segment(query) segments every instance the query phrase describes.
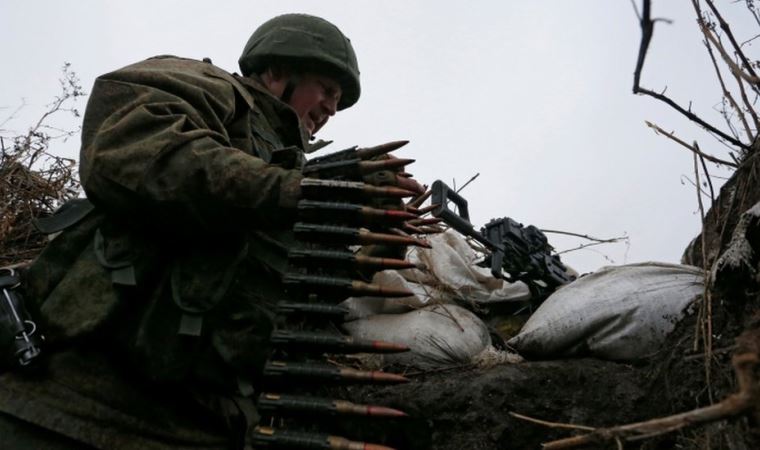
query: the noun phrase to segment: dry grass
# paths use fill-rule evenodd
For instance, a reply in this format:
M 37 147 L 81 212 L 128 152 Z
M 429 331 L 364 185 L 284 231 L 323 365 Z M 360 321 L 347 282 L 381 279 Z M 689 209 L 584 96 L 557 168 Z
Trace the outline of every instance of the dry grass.
M 60 81 L 62 92 L 48 107 L 40 118 L 25 134 L 5 136 L 0 135 L 0 266 L 20 264 L 33 259 L 47 242 L 46 236 L 39 232 L 34 225 L 36 219 L 50 215 L 64 202 L 77 196 L 80 190 L 74 160 L 53 155 L 50 151 L 51 144 L 75 135 L 79 130 L 69 131 L 56 128 L 50 124 L 56 114 L 68 113 L 78 117 L 78 112 L 70 106 L 84 94 L 75 73 L 65 63 Z M 12 115 L 0 123 L 0 128 L 13 119 Z M 16 112 L 26 105 L 22 105 Z

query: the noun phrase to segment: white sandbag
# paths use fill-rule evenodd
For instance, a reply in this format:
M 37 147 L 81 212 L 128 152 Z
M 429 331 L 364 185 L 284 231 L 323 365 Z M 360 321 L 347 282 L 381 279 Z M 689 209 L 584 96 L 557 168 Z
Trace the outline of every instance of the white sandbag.
M 492 343 L 487 327 L 479 318 L 469 311 L 456 305 L 431 305 L 421 309 L 401 314 L 391 314 L 377 315 L 344 323 L 343 327 L 351 335 L 357 338 L 375 340 L 381 340 L 408 346 L 412 351 L 398 354 L 383 355 L 384 364 L 400 364 L 425 369 L 470 363 Z
M 550 296 L 531 316 L 518 335 L 509 340 L 508 344 L 525 356 L 540 358 L 586 354 L 613 360 L 632 360 L 644 357 L 658 350 L 667 335 L 684 315 L 687 307 L 704 292 L 703 271 L 697 267 L 662 263 L 649 262 L 622 266 L 605 267 L 560 289 Z
M 523 301 L 530 298 L 530 291 L 523 282 L 511 283 L 492 277 L 490 270 L 475 265 L 482 257 L 471 248 L 462 235 L 452 229 L 429 238 L 432 249 L 414 247 L 406 258 L 411 262 L 416 264 L 422 269 L 410 269 L 399 271 L 383 271 L 375 275 L 373 282 L 390 287 L 410 290 L 416 295 L 400 299 L 352 298 L 347 300 L 342 304 L 350 310 L 348 318 L 353 319 L 375 314 L 393 314 L 418 308 L 428 304 L 451 303 L 458 299 L 480 304 L 508 301 Z

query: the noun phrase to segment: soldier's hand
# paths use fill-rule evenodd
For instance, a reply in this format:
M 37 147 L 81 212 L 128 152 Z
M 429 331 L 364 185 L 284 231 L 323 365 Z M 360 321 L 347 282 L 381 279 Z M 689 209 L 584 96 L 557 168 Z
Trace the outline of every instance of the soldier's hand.
M 395 185 L 403 189 L 413 192 L 417 195 L 421 195 L 425 192 L 425 188 L 418 182 L 414 179 L 412 175 L 405 171 L 405 167 L 400 167 L 396 170 L 392 170 L 395 176 Z M 387 159 L 400 161 L 401 160 L 391 153 L 384 156 Z
M 397 185 L 398 187 L 408 191 L 414 192 L 416 195 L 420 195 L 425 194 L 426 188 L 412 177 L 411 175 L 405 172 L 396 175 Z

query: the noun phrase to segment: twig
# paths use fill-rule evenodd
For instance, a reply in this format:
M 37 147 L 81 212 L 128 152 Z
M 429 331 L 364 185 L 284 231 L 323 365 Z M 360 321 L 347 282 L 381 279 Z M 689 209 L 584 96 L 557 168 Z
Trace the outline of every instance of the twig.
M 723 18 L 711 0 L 705 0 L 708 6 L 718 20 L 721 28 L 724 32 L 733 46 L 737 55 L 741 60 L 752 78 L 759 79 L 750 62 L 745 55 L 736 41 L 727 22 Z M 757 92 L 757 85 L 751 84 L 751 85 Z
M 707 168 L 704 157 L 700 155 L 700 162 L 708 184 L 710 191 L 711 207 L 715 203 L 715 199 L 714 190 L 710 175 Z M 698 147 L 695 141 L 695 147 L 699 148 Z
M 434 301 L 432 304 L 439 306 L 444 310 L 445 314 L 436 312 L 435 313 L 452 320 L 462 333 L 465 329 L 453 314 L 446 306 L 443 302 L 439 301 Z M 424 292 L 428 299 L 434 299 L 433 295 L 429 291 L 427 286 L 420 280 L 417 272 L 411 270 L 410 274 L 414 277 L 414 282 L 423 289 Z M 444 285 L 435 273 L 429 270 L 428 274 L 436 280 L 440 285 Z
M 27 106 L 26 100 L 22 97 L 20 105 L 9 115 L 1 122 L 0 123 L 0 127 L 4 126 L 11 121 L 15 119 L 18 113 L 19 112 L 26 106 Z M 8 131 L 6 130 L 2 130 L 4 129 L 0 128 L 0 131 Z
M 528 416 L 511 411 L 508 414 L 518 419 L 537 424 L 546 426 L 552 428 L 575 429 L 580 430 L 591 431 L 595 431 L 596 428 L 587 426 L 565 423 L 552 422 L 534 418 L 529 416 Z
M 460 192 L 468 185 L 473 181 L 479 177 L 480 173 L 477 173 L 472 177 L 463 185 L 457 190 L 456 189 L 456 193 L 458 193 Z
M 708 196 L 709 194 L 708 192 L 703 189 L 699 186 L 692 180 L 686 175 L 682 174 L 680 178 L 682 184 L 684 184 L 684 181 L 688 182 L 688 183 L 696 188 L 699 188 L 703 195 Z
M 710 403 L 713 403 L 712 389 L 711 384 L 712 340 L 712 314 L 709 275 L 709 267 L 707 266 L 706 247 L 706 241 L 705 234 L 701 233 L 702 246 L 702 259 L 704 274 L 704 285 L 702 305 L 704 309 L 704 314 L 700 314 L 702 320 L 698 322 L 698 326 L 702 331 L 702 337 L 705 355 L 705 370 L 706 386 Z M 697 197 L 699 208 L 702 227 L 704 231 L 705 225 L 705 213 L 700 186 L 698 161 L 697 154 L 693 154 L 695 180 L 698 187 L 697 192 Z M 696 140 L 693 145 L 697 149 L 699 148 Z
M 746 120 L 744 113 L 739 107 L 728 89 L 727 89 L 722 76 L 713 52 L 711 42 L 712 32 L 704 22 L 698 0 L 692 0 L 693 6 L 697 14 L 699 27 L 706 39 L 704 43 L 712 63 L 722 91 L 723 96 L 729 101 L 743 125 L 747 134 L 749 141 L 752 141 L 754 137 L 750 127 Z M 720 42 L 715 42 L 715 44 L 721 54 L 725 58 L 725 51 Z M 726 119 L 730 127 L 730 120 L 727 115 Z M 738 75 L 734 73 L 735 78 Z M 739 83 L 741 87 L 741 81 Z
M 475 363 L 466 363 L 468 364 L 463 364 L 427 370 L 422 371 L 410 372 L 402 374 L 407 377 L 413 377 L 435 373 L 439 373 L 451 371 L 461 369 L 466 369 L 475 367 Z
M 640 13 L 637 7 L 635 0 L 631 0 L 631 3 L 635 13 L 639 21 L 641 21 L 642 18 Z
M 738 168 L 738 164 L 720 159 L 711 155 L 705 154 L 698 149 L 675 136 L 673 132 L 669 133 L 664 130 L 657 125 L 648 121 L 645 121 L 646 125 L 653 129 L 657 134 L 661 134 L 670 139 L 678 143 L 684 147 L 712 162 L 729 166 L 729 167 Z
M 723 60 L 729 67 L 732 72 L 740 77 L 747 82 L 754 85 L 760 83 L 760 79 L 755 75 L 750 75 L 743 71 L 741 67 L 738 66 L 726 52 L 722 46 L 712 34 L 706 31 L 702 31 L 706 37 L 718 50 Z M 701 28 L 705 28 L 703 24 Z
M 650 44 L 654 28 L 654 21 L 650 18 L 651 4 L 650 0 L 644 0 L 642 14 L 640 18 L 640 24 L 642 31 L 642 35 L 636 67 L 634 74 L 633 93 L 648 95 L 667 104 L 679 112 L 690 120 L 697 123 L 711 133 L 712 133 L 735 146 L 748 150 L 749 146 L 719 130 L 703 120 L 689 110 L 682 107 L 665 95 L 641 87 L 640 82 L 641 74 L 649 44 Z
M 746 40 L 741 43 L 740 46 L 743 47 L 747 44 L 758 38 L 760 38 L 760 34 L 758 34 L 753 37 Z M 758 25 L 760 25 L 759 23 Z
M 651 14 L 651 2 L 648 0 L 644 0 L 643 3 L 642 13 L 640 14 L 634 4 L 634 9 L 639 20 L 642 31 L 642 36 L 636 67 L 634 74 L 634 93 L 638 93 L 637 90 L 640 84 L 640 78 L 647 50 L 653 34 L 654 28 L 654 23 L 657 21 L 662 21 L 669 24 L 673 22 L 667 19 L 657 19 L 653 20 L 650 18 Z
M 560 255 L 579 250 L 586 249 L 590 247 L 601 245 L 610 242 L 592 242 L 590 243 L 582 244 L 576 247 L 556 252 L 557 255 Z M 605 258 L 609 261 L 614 262 L 608 258 Z M 618 241 L 611 241 L 614 242 L 620 242 Z
M 539 230 L 544 233 L 548 233 L 565 235 L 577 237 L 585 239 L 599 243 L 613 243 L 618 242 L 622 240 L 626 240 L 630 239 L 626 235 L 618 237 L 611 238 L 605 239 L 593 237 L 588 235 L 571 232 L 557 230 L 545 229 Z
M 713 349 L 712 354 L 715 355 L 727 353 L 734 351 L 739 347 L 736 343 L 731 345 L 727 346 L 716 349 Z M 688 354 L 683 357 L 683 361 L 690 361 L 704 358 L 706 354 L 702 353 L 696 354 Z
M 743 102 L 746 108 L 749 112 L 752 117 L 755 127 L 756 131 L 759 125 L 760 127 L 760 120 L 752 104 L 747 97 L 745 88 L 739 76 L 733 73 L 732 73 L 739 87 L 740 94 Z
M 753 371 L 760 361 L 757 354 L 751 353 L 745 353 L 734 357 L 732 361 L 736 375 L 739 388 L 737 392 L 730 395 L 720 402 L 709 406 L 678 414 L 646 421 L 608 428 L 598 428 L 586 434 L 553 441 L 542 444 L 543 448 L 547 450 L 573 448 L 595 443 L 600 443 L 620 440 L 630 442 L 649 438 L 675 431 L 690 425 L 707 423 L 725 419 L 743 414 L 754 408 L 760 399 L 760 389 Z

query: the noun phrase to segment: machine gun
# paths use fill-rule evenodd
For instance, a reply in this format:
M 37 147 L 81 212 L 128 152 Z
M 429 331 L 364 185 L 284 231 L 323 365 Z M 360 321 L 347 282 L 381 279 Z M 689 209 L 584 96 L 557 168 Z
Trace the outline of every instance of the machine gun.
M 491 220 L 478 232 L 470 222 L 467 201 L 439 179 L 432 184 L 432 204 L 439 205 L 431 212 L 434 216 L 442 219 L 447 224 L 464 235 L 472 238 L 483 245 L 491 252 L 484 264 L 490 267 L 493 276 L 510 282 L 523 281 L 529 286 L 535 303 L 541 301 L 558 287 L 574 280 L 575 276 L 569 275 L 558 255 L 552 253 L 552 248 L 543 232 L 534 226 L 525 226 L 508 217 Z M 457 206 L 457 213 L 448 207 L 449 201 Z

